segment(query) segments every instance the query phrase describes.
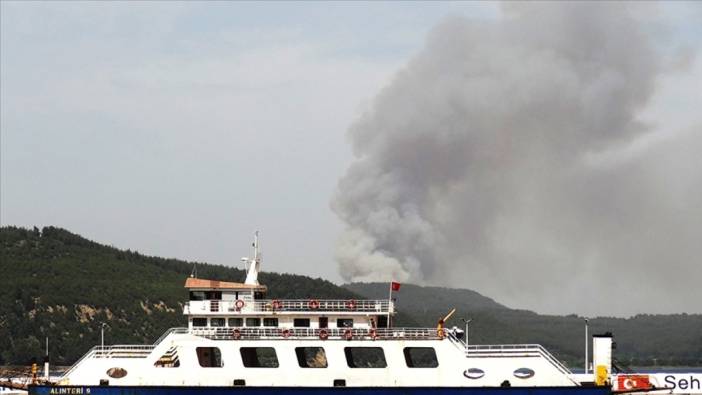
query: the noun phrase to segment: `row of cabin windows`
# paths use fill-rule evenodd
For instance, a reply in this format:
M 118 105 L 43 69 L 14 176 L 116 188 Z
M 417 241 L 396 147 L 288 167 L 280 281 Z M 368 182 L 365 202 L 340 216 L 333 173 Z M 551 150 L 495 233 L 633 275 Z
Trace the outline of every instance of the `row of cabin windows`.
M 351 368 L 386 368 L 387 364 L 383 349 L 379 347 L 345 347 L 344 350 L 347 366 Z M 271 347 L 240 347 L 240 354 L 244 367 L 259 368 L 275 368 L 279 367 L 276 351 Z M 438 362 L 434 348 L 429 347 L 404 347 L 403 352 L 407 367 L 414 368 L 438 368 Z M 295 352 L 299 366 L 303 368 L 326 368 L 328 364 L 326 354 L 323 347 L 296 347 Z M 206 368 L 223 366 L 220 349 L 216 347 L 197 347 L 196 349 L 199 365 Z
M 209 327 L 245 327 L 260 327 L 262 323 L 264 327 L 278 327 L 279 325 L 278 318 L 255 318 L 230 318 L 226 321 L 225 318 L 209 318 Z M 293 327 L 310 327 L 311 322 L 309 318 L 295 318 L 293 321 Z M 353 319 L 341 318 L 337 320 L 337 328 L 353 328 Z M 208 327 L 208 318 L 193 318 L 192 321 L 193 327 Z M 327 324 L 323 326 L 319 328 L 326 328 Z
M 189 296 L 189 300 L 193 301 L 214 300 L 222 300 L 222 291 L 190 291 Z M 240 296 L 248 295 L 252 294 L 248 291 L 239 292 L 237 291 L 230 294 L 233 295 L 234 300 L 240 299 Z M 254 292 L 254 299 L 262 299 L 265 295 L 261 292 Z

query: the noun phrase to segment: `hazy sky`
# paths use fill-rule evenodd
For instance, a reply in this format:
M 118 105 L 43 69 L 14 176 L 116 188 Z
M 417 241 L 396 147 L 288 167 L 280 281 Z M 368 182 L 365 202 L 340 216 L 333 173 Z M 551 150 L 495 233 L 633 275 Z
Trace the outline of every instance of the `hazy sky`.
M 235 265 L 248 251 L 252 231 L 261 230 L 265 270 L 320 276 L 339 283 L 350 275 L 339 275 L 337 242 L 349 224 L 348 216 L 342 221 L 329 206 L 338 184 L 354 161 L 352 142 L 361 161 L 365 153 L 358 149 L 359 119 L 365 119 L 402 87 L 408 71 L 434 51 L 430 37 L 466 34 L 451 23 L 469 26 L 500 23 L 511 14 L 496 3 L 323 3 L 11 2 L 1 2 L 0 219 L 3 225 L 61 226 L 94 240 L 154 255 Z M 670 182 L 654 186 L 674 189 L 688 239 L 702 233 L 698 206 L 689 216 L 685 213 L 699 202 L 701 163 L 698 159 L 702 65 L 698 57 L 702 35 L 702 6 L 691 3 L 642 4 L 631 13 L 658 65 L 644 80 L 652 85 L 635 108 L 625 108 L 631 118 L 646 124 L 648 133 L 634 133 L 625 145 L 579 153 L 604 169 L 625 162 Z M 598 314 L 629 314 L 649 310 L 645 299 L 634 298 L 619 304 L 593 306 L 586 295 L 590 283 L 579 283 L 565 303 L 548 303 L 560 296 L 542 292 L 523 299 L 512 289 L 482 284 L 465 272 L 472 264 L 466 261 L 453 281 L 444 281 L 454 269 L 444 264 L 444 277 L 409 277 L 408 281 L 473 288 L 510 305 L 544 312 Z M 657 281 L 647 292 L 671 303 L 658 303 L 653 310 L 702 312 L 700 287 L 688 289 L 702 280 L 701 261 L 688 260 L 671 265 L 669 271 L 651 270 Z M 513 244 L 509 254 L 526 254 L 529 262 L 540 259 L 541 250 Z M 682 148 L 685 159 L 670 165 L 653 165 L 677 157 Z M 524 242 L 528 229 L 517 229 L 510 237 Z M 421 97 L 422 84 L 406 91 Z M 539 225 L 538 216 L 521 222 L 525 225 Z M 614 175 L 595 183 L 620 183 Z M 588 210 L 583 211 L 572 220 L 587 220 Z M 632 258 L 605 251 L 606 258 Z M 435 52 L 451 63 L 451 53 Z M 572 240 L 550 240 L 568 247 Z M 495 259 L 494 253 L 469 257 Z M 684 287 L 674 286 L 678 272 Z M 385 133 L 371 127 L 364 133 Z M 492 38 L 496 45 L 510 41 Z

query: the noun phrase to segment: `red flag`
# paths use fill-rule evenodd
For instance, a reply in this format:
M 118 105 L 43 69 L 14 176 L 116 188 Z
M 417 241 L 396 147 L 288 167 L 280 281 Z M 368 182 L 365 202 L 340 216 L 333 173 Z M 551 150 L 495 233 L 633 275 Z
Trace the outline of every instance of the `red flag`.
M 652 388 L 649 379 L 649 375 L 633 374 L 628 374 L 624 375 L 617 375 L 618 390 L 647 389 Z
M 398 291 L 400 290 L 401 284 L 398 282 L 393 282 L 395 281 L 391 282 L 391 287 L 392 291 Z

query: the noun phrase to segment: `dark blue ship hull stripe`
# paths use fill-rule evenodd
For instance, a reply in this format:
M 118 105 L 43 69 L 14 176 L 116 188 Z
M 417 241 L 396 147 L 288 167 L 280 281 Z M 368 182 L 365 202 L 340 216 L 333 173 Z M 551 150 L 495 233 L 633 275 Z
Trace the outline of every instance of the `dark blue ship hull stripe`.
M 352 395 L 611 395 L 611 388 L 607 387 L 264 387 L 242 386 L 221 387 L 213 386 L 29 386 L 29 395 L 322 395 L 329 394 Z

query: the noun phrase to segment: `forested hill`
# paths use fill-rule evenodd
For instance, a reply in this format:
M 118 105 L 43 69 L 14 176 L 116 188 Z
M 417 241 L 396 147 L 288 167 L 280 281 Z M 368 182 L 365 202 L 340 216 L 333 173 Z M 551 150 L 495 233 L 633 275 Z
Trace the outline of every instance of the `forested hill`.
M 399 292 L 392 294 L 403 312 L 412 317 L 422 326 L 435 326 L 439 318 L 444 316 L 454 307 L 457 311 L 446 325 L 464 327 L 461 318 L 472 319 L 469 325 L 469 342 L 476 344 L 540 343 L 571 366 L 582 366 L 584 359 L 584 318 L 574 315 L 562 316 L 540 315 L 530 311 L 510 309 L 470 290 L 423 287 L 403 284 Z M 645 314 L 627 318 L 599 317 L 589 319 L 589 334 L 613 332 L 617 346 L 614 356 L 622 367 L 633 366 L 702 366 L 702 315 L 675 314 L 667 315 L 654 315 Z M 343 286 L 365 297 L 379 297 L 388 293 L 388 283 L 351 283 Z
M 43 355 L 43 340 L 47 335 L 51 340 L 52 364 L 70 364 L 100 340 L 100 323 L 107 322 L 106 344 L 138 343 L 150 344 L 170 327 L 183 326 L 182 303 L 188 299 L 183 284 L 194 263 L 148 256 L 99 244 L 59 228 L 28 229 L 4 226 L 0 231 L 0 364 L 24 364 Z M 395 320 L 396 325 L 433 325 L 454 306 L 458 312 L 448 324 L 462 326 L 459 317 L 471 317 L 470 341 L 474 343 L 542 343 L 572 366 L 581 366 L 583 351 L 583 322 L 581 317 L 542 316 L 529 311 L 513 310 L 472 291 L 418 286 L 403 284 L 402 289 L 395 294 L 401 313 Z M 590 321 L 592 332 L 613 331 L 619 347 L 615 354 L 624 362 L 639 365 L 645 364 L 702 366 L 702 315 L 644 315 L 628 319 L 598 318 Z M 260 275 L 261 282 L 269 287 L 269 296 L 275 298 L 387 298 L 388 284 L 350 284 L 342 288 L 324 280 L 295 275 L 264 273 Z M 221 266 L 197 263 L 198 277 L 241 282 L 245 278 L 242 270 Z
M 106 342 L 151 344 L 168 328 L 185 325 L 186 321 L 182 313 L 182 303 L 189 298 L 183 285 L 194 264 L 178 260 L 145 256 L 133 251 L 125 251 L 96 243 L 62 229 L 53 227 L 27 229 L 3 226 L 0 230 L 0 358 L 0 364 L 24 364 L 43 355 L 44 337 L 50 337 L 53 363 L 70 364 L 100 340 L 100 323 L 107 322 Z M 275 298 L 306 298 L 314 295 L 319 298 L 357 298 L 358 296 L 325 280 L 287 274 L 261 273 L 259 279 L 270 288 L 269 296 Z M 221 266 L 197 263 L 198 277 L 242 282 L 245 275 L 243 270 Z

